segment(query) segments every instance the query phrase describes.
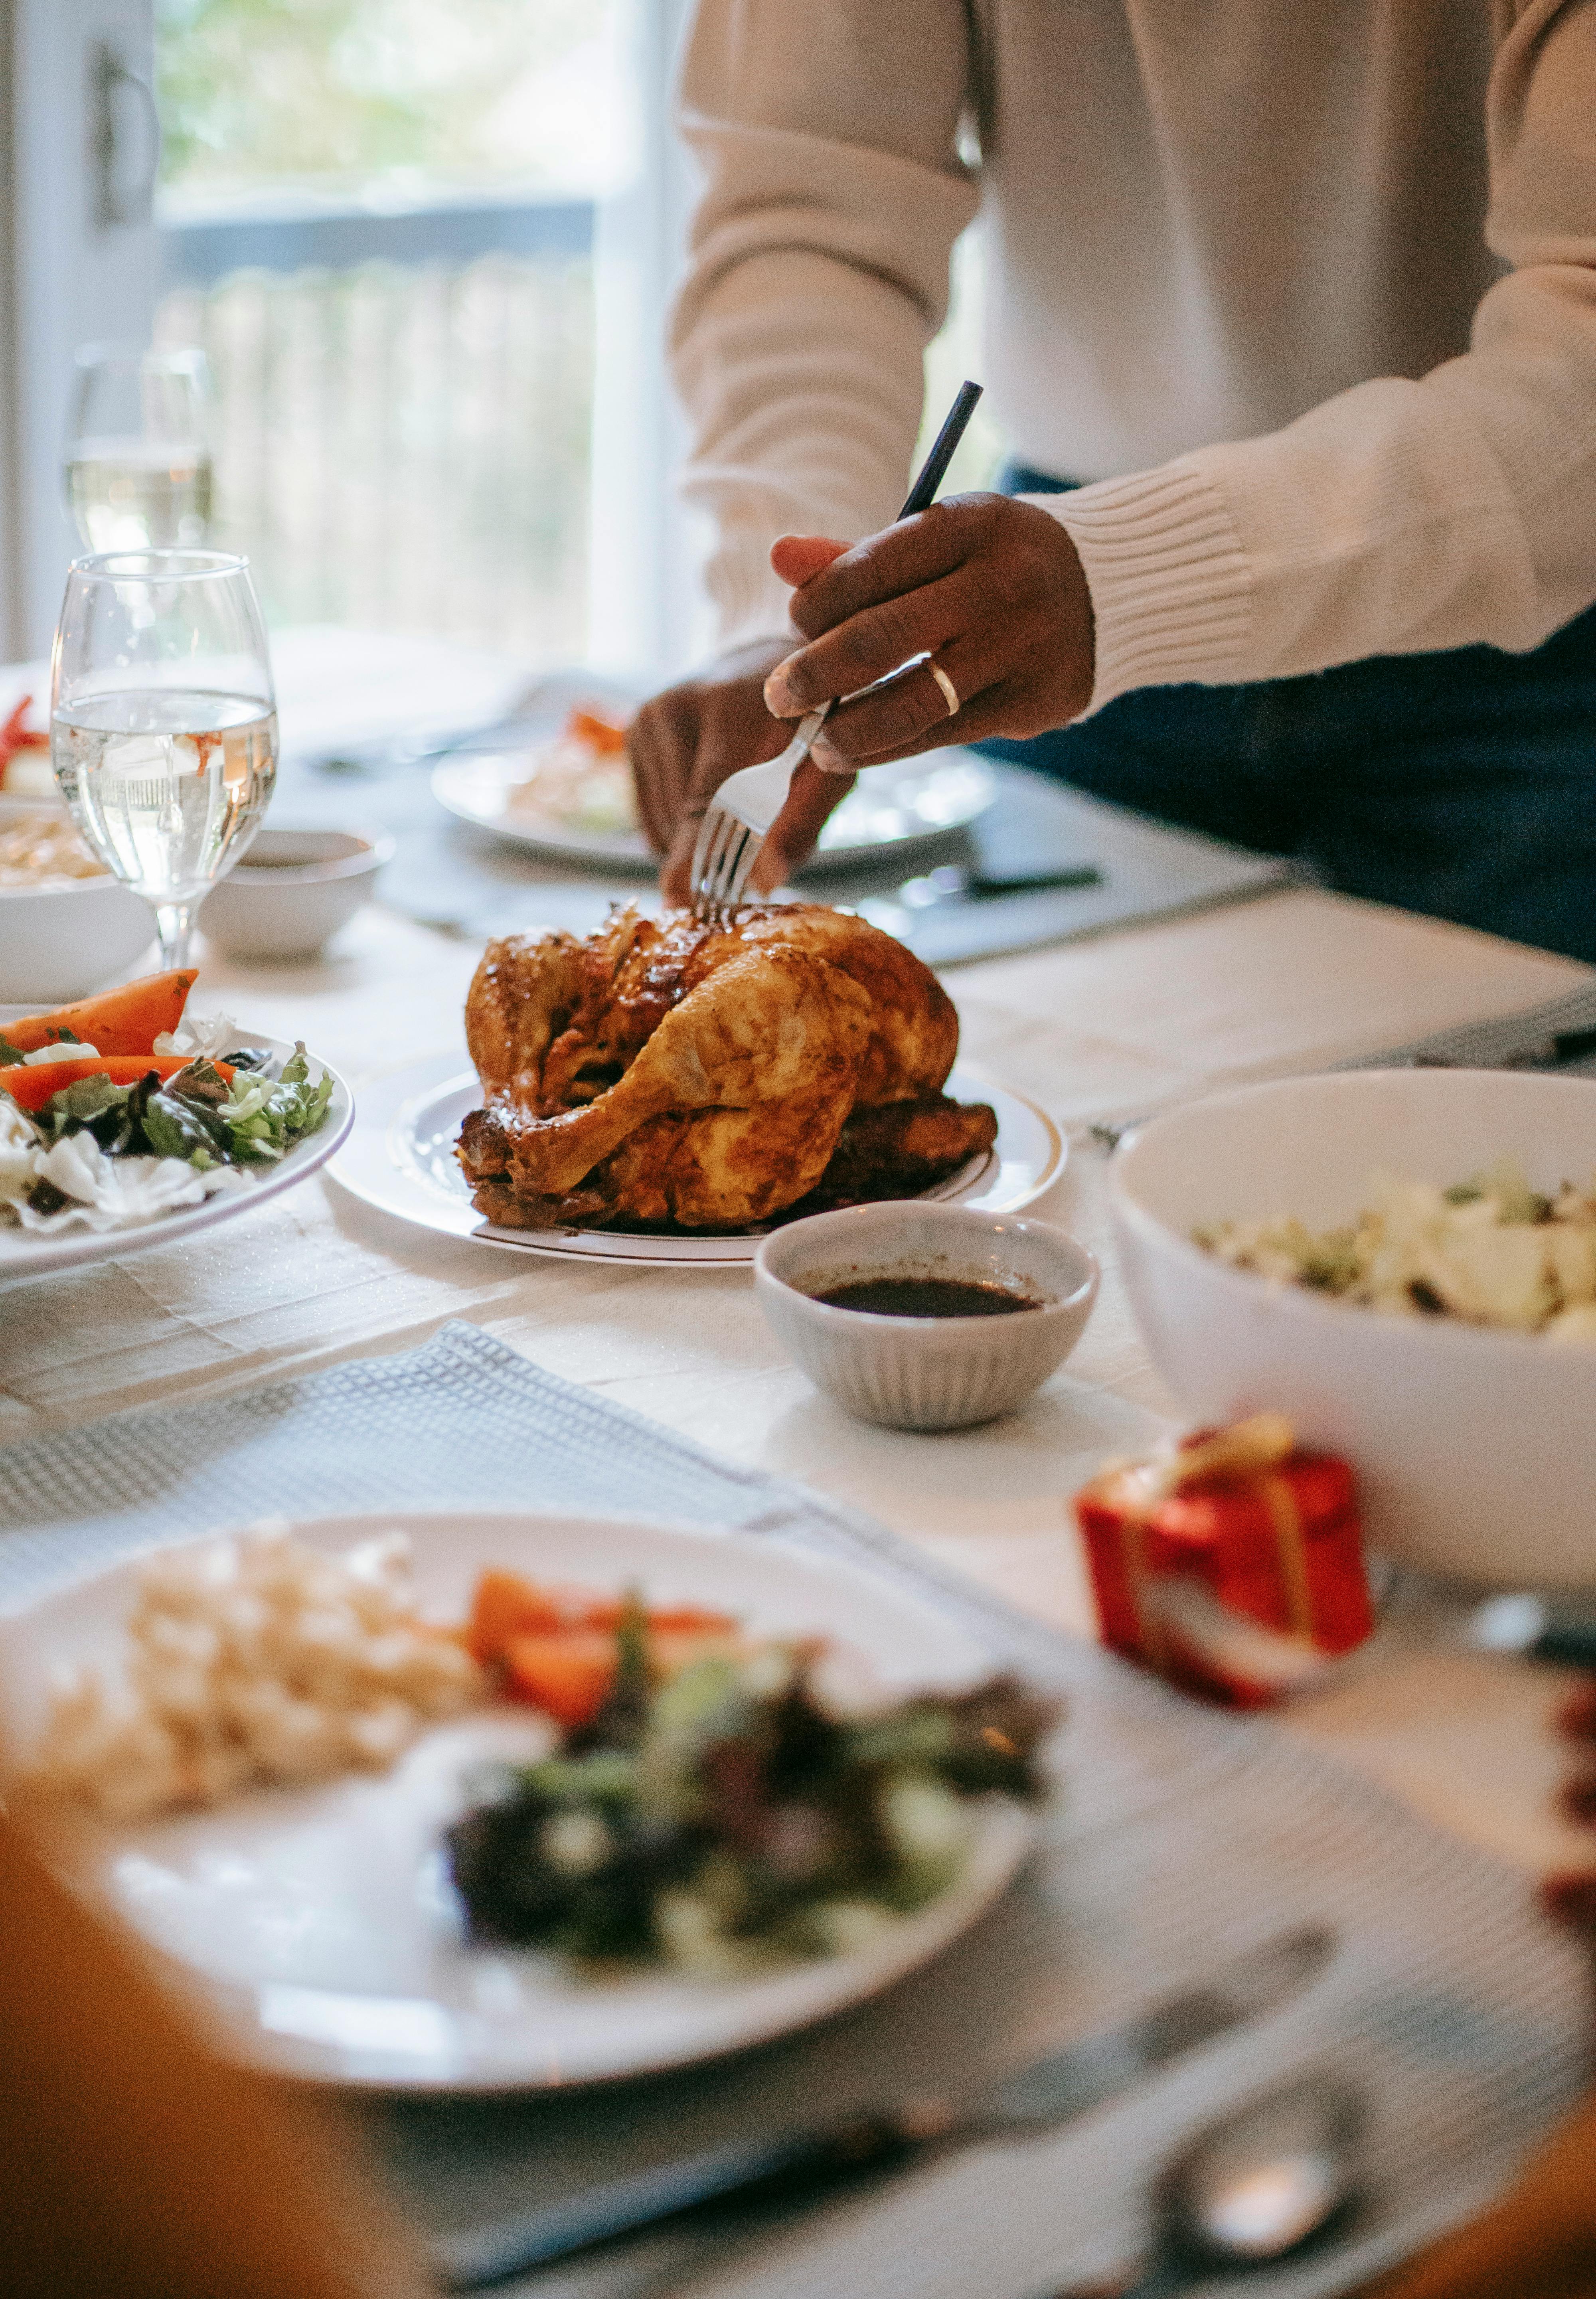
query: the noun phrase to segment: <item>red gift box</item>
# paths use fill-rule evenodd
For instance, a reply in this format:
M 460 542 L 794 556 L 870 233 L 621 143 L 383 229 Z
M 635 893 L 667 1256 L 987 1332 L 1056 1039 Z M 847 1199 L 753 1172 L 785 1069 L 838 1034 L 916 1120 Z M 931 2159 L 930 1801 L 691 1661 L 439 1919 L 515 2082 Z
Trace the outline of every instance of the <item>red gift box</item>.
M 1261 1415 L 1226 1431 L 1197 1432 L 1159 1460 L 1110 1466 L 1079 1492 L 1073 1505 L 1090 1562 L 1104 1642 L 1187 1689 L 1241 1707 L 1264 1706 L 1322 1672 L 1328 1660 L 1358 1646 L 1374 1628 L 1351 1470 L 1335 1456 L 1297 1448 L 1292 1425 L 1279 1415 Z

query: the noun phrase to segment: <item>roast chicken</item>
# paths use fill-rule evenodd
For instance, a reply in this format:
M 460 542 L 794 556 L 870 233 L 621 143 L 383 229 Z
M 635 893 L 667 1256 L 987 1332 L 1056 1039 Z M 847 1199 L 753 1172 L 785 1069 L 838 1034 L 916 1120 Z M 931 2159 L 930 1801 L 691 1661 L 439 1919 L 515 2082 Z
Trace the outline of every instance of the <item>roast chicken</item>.
M 917 1192 L 953 1172 L 994 1141 L 997 1122 L 987 1105 L 960 1105 L 941 1092 L 958 1048 L 958 1017 L 935 976 L 904 946 L 858 918 L 814 905 L 751 906 L 728 925 L 709 925 L 683 912 L 656 923 L 624 908 L 586 941 L 559 932 L 490 942 L 467 996 L 467 1037 L 486 1100 L 463 1125 L 459 1152 L 478 1209 L 499 1225 L 744 1229 L 793 1211 Z

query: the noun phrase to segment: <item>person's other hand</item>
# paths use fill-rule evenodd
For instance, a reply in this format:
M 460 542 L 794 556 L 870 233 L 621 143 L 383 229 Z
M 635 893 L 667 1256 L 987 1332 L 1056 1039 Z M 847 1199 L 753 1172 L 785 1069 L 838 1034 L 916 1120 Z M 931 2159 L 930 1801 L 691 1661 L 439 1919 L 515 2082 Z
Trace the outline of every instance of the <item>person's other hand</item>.
M 763 681 L 776 662 L 790 652 L 791 642 L 781 640 L 753 644 L 724 656 L 705 670 L 644 703 L 628 732 L 641 822 L 655 851 L 664 857 L 661 885 L 668 901 L 680 907 L 690 899 L 690 861 L 702 818 L 720 784 L 737 769 L 777 757 L 790 739 L 791 728 L 771 716 L 763 700 Z M 807 763 L 795 778 L 786 806 L 761 852 L 752 880 L 755 892 L 769 892 L 811 851 L 824 821 L 852 784 L 852 775 L 827 774 Z M 823 546 L 835 556 L 847 546 L 835 543 Z
M 1063 726 L 1086 708 L 1094 679 L 1093 627 L 1088 587 L 1074 544 L 1060 523 L 1033 505 L 989 493 L 952 497 L 838 553 L 822 538 L 783 537 L 771 551 L 773 568 L 795 586 L 791 617 L 809 643 L 777 666 L 765 685 L 765 701 L 777 718 L 794 719 L 829 699 L 854 695 L 832 711 L 818 746 L 820 763 L 845 771 L 959 742 L 1034 735 Z M 959 695 L 960 710 L 952 718 L 943 690 L 927 665 L 902 666 L 929 653 Z M 867 696 L 857 691 L 887 680 Z

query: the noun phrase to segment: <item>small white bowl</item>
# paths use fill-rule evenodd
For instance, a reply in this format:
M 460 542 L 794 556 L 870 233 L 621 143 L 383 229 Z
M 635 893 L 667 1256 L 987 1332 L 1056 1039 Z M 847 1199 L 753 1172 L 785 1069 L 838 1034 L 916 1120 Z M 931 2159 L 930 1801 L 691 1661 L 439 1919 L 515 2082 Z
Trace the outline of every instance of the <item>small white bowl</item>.
M 336 830 L 270 829 L 259 832 L 241 861 L 205 896 L 198 923 L 206 938 L 229 955 L 241 959 L 287 960 L 315 956 L 372 895 L 378 873 L 394 854 L 394 840 Z
M 110 875 L 37 885 L 0 888 L 0 1005 L 51 1006 L 84 996 L 128 971 L 154 939 L 154 916 L 143 900 Z M 51 801 L 0 796 L 0 827 L 54 809 Z
M 1453 1579 L 1500 1587 L 1596 1586 L 1596 1349 L 1439 1318 L 1392 1316 L 1225 1266 L 1191 1241 L 1198 1224 L 1296 1214 L 1315 1230 L 1348 1223 L 1366 1203 L 1373 1171 L 1449 1185 L 1509 1156 L 1536 1188 L 1588 1183 L 1596 1161 L 1596 1081 L 1521 1073 L 1416 1069 L 1331 1074 L 1240 1089 L 1168 1111 L 1136 1130 L 1110 1163 L 1110 1198 L 1121 1266 L 1142 1333 L 1160 1372 L 1193 1417 L 1221 1423 L 1269 1407 L 1287 1414 L 1305 1441 L 1345 1455 L 1356 1473 L 1370 1543 L 1392 1556 Z
M 1061 1229 L 1037 1221 L 935 1203 L 894 1201 L 811 1216 L 776 1231 L 761 1244 L 753 1266 L 761 1305 L 773 1330 L 810 1379 L 851 1414 L 885 1426 L 917 1430 L 956 1429 L 993 1419 L 1030 1396 L 1066 1357 L 1084 1330 L 1096 1296 L 1100 1274 L 1094 1257 Z M 999 1285 L 1032 1296 L 1038 1306 L 1000 1315 L 943 1318 L 881 1315 L 826 1305 L 816 1295 L 870 1277 L 928 1278 Z

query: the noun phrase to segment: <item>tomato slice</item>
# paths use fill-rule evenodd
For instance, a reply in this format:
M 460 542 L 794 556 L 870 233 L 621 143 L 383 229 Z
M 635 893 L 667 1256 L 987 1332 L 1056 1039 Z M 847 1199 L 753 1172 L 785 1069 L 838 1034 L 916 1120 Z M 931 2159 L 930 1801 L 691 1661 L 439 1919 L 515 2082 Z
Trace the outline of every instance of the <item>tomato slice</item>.
M 64 1031 L 79 1042 L 94 1045 L 104 1055 L 132 1055 L 150 1052 L 156 1036 L 177 1028 L 197 972 L 188 967 L 148 976 L 44 1014 L 25 1017 L 6 1025 L 1 1033 L 20 1052 L 31 1052 L 54 1042 Z
M 103 1075 L 117 1085 L 134 1086 L 153 1069 L 165 1081 L 189 1066 L 193 1057 L 135 1055 L 95 1057 L 27 1065 L 13 1065 L 0 1069 L 0 1089 L 30 1113 L 41 1110 L 54 1093 L 83 1079 Z M 212 1066 L 222 1079 L 230 1083 L 235 1073 L 229 1065 L 217 1061 Z
M 503 1657 L 511 1638 L 555 1636 L 567 1631 L 615 1630 L 622 1617 L 623 1599 L 577 1585 L 539 1583 L 505 1569 L 487 1568 L 478 1579 L 466 1630 L 467 1647 L 480 1663 L 489 1664 Z M 650 1631 L 663 1635 L 710 1635 L 735 1631 L 737 1624 L 731 1615 L 702 1606 L 683 1605 L 649 1609 L 646 1617 Z
M 618 1665 L 616 1639 L 611 1631 L 569 1630 L 556 1634 L 512 1636 L 504 1648 L 505 1689 L 511 1696 L 542 1710 L 569 1729 L 590 1722 L 601 1708 L 614 1681 Z
M 489 1663 L 502 1657 L 511 1637 L 553 1635 L 575 1629 L 614 1629 L 621 1615 L 621 1601 L 589 1590 L 542 1585 L 507 1571 L 489 1567 L 480 1575 L 474 1593 L 467 1634 L 468 1647 L 479 1662 Z

